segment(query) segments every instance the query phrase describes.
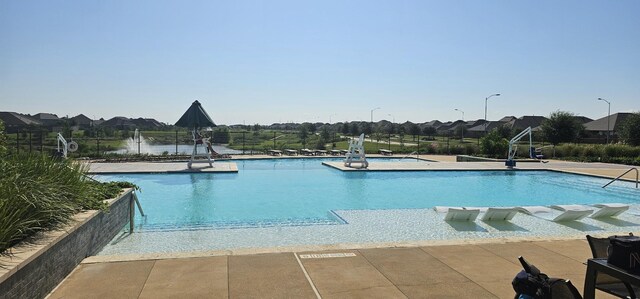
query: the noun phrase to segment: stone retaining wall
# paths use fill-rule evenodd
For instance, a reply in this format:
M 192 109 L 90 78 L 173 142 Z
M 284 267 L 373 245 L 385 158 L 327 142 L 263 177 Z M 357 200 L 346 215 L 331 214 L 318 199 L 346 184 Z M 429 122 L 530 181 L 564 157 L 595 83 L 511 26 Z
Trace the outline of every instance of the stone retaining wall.
M 44 298 L 86 257 L 97 254 L 129 221 L 129 216 L 131 205 L 133 189 L 127 189 L 120 197 L 108 201 L 110 206 L 108 212 L 96 211 L 88 211 L 75 215 L 72 223 L 63 229 L 45 233 L 43 237 L 38 239 L 35 245 L 23 245 L 12 249 L 13 257 L 0 257 L 0 298 Z

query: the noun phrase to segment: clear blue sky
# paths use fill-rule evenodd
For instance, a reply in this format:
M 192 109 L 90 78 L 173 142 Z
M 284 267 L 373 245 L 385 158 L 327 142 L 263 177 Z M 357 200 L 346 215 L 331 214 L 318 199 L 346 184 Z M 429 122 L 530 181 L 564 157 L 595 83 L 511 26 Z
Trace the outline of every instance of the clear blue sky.
M 489 120 L 507 115 L 547 115 L 554 110 L 564 110 L 593 118 L 605 117 L 608 105 L 595 99 L 602 97 L 611 100 L 611 111 L 640 111 L 640 0 L 606 1 L 316 1 L 20 1 L 0 0 L 0 110 L 28 113 L 48 112 L 72 116 L 82 112 L 90 117 L 150 117 L 173 124 L 195 99 L 199 99 L 217 124 L 319 121 L 369 120 L 371 108 L 382 107 L 374 112 L 374 119 L 422 122 L 434 119 L 449 120 L 462 117 L 454 108 L 464 110 L 466 120 L 484 118 L 484 98 L 493 93 L 503 93 L 489 101 Z

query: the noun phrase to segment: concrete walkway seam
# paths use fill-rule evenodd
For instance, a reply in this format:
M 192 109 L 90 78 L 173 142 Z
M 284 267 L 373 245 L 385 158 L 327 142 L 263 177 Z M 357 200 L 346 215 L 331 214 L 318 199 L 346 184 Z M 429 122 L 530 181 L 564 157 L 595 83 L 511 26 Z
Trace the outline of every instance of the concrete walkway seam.
M 316 295 L 317 299 L 321 299 L 321 297 L 316 287 L 312 281 L 305 268 L 301 262 L 299 258 L 297 253 L 294 252 L 294 255 L 299 265 L 305 276 L 311 287 Z

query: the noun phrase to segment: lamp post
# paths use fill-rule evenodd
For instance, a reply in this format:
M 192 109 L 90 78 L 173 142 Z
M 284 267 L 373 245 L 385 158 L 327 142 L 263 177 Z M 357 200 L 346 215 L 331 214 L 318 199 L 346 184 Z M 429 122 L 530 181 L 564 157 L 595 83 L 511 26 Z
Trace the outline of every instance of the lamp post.
M 395 125 L 395 118 L 392 114 L 388 114 L 388 116 L 392 117 L 393 122 Z
M 376 107 L 376 108 L 371 109 L 371 118 L 370 122 L 373 123 L 373 112 L 376 110 L 381 109 L 380 107 Z
M 463 123 L 463 127 L 461 129 L 461 142 L 464 142 L 464 125 Z M 453 110 L 458 111 L 462 113 L 462 121 L 464 122 L 464 111 L 461 110 L 456 108 L 456 109 Z
M 493 94 L 485 98 L 485 117 L 484 115 L 485 122 L 484 129 L 486 135 L 487 123 L 488 125 L 487 114 L 487 105 L 488 99 L 489 99 L 494 96 L 499 96 L 502 94 L 496 93 L 498 94 Z
M 607 103 L 608 105 L 608 109 L 607 126 L 607 137 L 606 141 L 608 145 L 609 144 L 610 136 L 610 102 L 605 99 L 601 98 L 598 98 L 599 101 L 603 101 Z

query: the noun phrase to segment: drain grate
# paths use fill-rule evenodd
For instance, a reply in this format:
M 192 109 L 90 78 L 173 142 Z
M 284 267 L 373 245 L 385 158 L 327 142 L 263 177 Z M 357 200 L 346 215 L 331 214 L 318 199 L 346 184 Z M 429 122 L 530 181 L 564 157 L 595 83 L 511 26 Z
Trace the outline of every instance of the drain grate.
M 298 256 L 302 259 L 311 259 L 330 258 L 351 257 L 355 257 L 357 255 L 354 253 L 328 253 L 324 254 L 302 254 Z

